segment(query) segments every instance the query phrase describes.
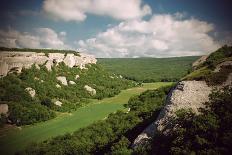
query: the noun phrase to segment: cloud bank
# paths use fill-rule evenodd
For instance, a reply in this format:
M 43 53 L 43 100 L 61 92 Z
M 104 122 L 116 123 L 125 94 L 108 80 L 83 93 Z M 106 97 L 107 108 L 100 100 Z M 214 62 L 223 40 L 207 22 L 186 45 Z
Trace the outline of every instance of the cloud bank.
M 58 34 L 53 30 L 49 28 L 37 28 L 33 30 L 35 30 L 34 33 L 24 32 L 23 33 L 11 28 L 10 27 L 7 31 L 1 30 L 0 31 L 0 46 L 7 47 L 29 48 L 53 48 L 60 49 L 69 48 L 69 46 L 64 43 L 64 38 L 66 34 L 65 32 L 60 32 L 60 34 Z
M 80 49 L 84 49 L 88 52 L 98 57 L 159 57 L 180 56 L 199 55 L 208 54 L 216 49 L 221 46 L 208 34 L 214 31 L 214 26 L 206 22 L 198 20 L 193 18 L 189 19 L 183 19 L 182 15 L 178 13 L 174 15 L 162 14 L 157 14 L 152 16 L 149 21 L 138 19 L 128 21 L 124 21 L 117 25 L 113 27 L 108 28 L 106 31 L 98 33 L 95 37 L 84 40 L 79 40 L 77 43 Z
M 58 20 L 71 21 L 83 21 L 87 18 L 87 14 L 90 14 L 102 16 L 108 16 L 114 18 L 114 19 L 125 20 L 140 18 L 146 15 L 151 14 L 151 9 L 148 5 L 144 5 L 142 4 L 142 0 L 64 0 L 45 0 L 43 4 L 43 9 L 45 13 L 54 19 Z

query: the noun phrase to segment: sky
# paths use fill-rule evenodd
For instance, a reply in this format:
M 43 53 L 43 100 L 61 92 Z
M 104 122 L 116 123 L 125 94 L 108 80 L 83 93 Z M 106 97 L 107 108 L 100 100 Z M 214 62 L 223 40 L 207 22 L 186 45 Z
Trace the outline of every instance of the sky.
M 71 49 L 91 54 L 97 57 L 105 57 L 109 58 L 116 57 L 174 57 L 196 55 L 204 55 L 214 51 L 225 44 L 231 45 L 232 41 L 232 21 L 231 0 L 64 0 L 1 0 L 0 11 L 0 46 L 6 47 L 29 48 Z

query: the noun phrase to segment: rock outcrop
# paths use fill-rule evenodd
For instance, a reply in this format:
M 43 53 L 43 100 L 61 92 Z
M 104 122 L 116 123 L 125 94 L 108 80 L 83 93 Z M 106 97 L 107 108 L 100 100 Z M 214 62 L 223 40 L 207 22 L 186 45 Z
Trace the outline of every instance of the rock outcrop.
M 65 85 L 66 87 L 68 85 L 67 80 L 65 76 L 60 76 L 56 77 L 57 80 L 61 82 L 61 84 Z
M 91 87 L 87 85 L 84 86 L 84 87 L 86 90 L 87 91 L 92 95 L 95 95 L 96 94 L 96 90 Z
M 208 55 L 204 55 L 202 56 L 197 60 L 194 62 L 193 61 L 192 67 L 195 68 L 201 64 L 205 62 L 208 57 Z
M 179 82 L 173 90 L 171 90 L 167 97 L 166 101 L 166 105 L 162 110 L 159 115 L 156 121 L 149 125 L 135 140 L 132 147 L 136 147 L 143 144 L 147 142 L 148 139 L 152 138 L 156 133 L 161 132 L 165 134 L 166 133 L 167 134 L 173 126 L 172 127 L 171 120 L 174 116 L 175 118 L 175 112 L 181 109 L 192 109 L 193 112 L 198 113 L 198 108 L 203 107 L 203 103 L 207 102 L 210 98 L 208 97 L 212 90 L 212 88 L 207 85 L 205 81 L 181 81 L 183 82 Z
M 0 52 L 0 76 L 6 76 L 8 72 L 15 71 L 19 73 L 21 72 L 22 68 L 30 68 L 34 63 L 36 67 L 36 68 L 40 68 L 39 65 L 44 65 L 45 63 L 46 68 L 50 71 L 54 65 L 58 65 L 59 63 L 64 62 L 67 66 L 72 67 L 78 67 L 82 69 L 84 69 L 87 64 L 94 64 L 98 61 L 92 55 L 88 55 L 83 53 L 79 53 L 80 56 L 77 56 L 71 53 L 66 54 L 64 53 L 50 53 L 46 54 L 41 52 L 42 53 L 30 52 L 13 52 L 4 51 Z

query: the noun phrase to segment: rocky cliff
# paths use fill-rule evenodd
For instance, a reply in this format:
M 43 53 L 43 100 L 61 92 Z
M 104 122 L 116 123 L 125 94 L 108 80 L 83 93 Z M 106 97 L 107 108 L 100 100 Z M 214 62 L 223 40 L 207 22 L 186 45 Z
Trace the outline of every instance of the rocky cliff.
M 175 112 L 181 109 L 192 109 L 193 112 L 198 113 L 198 108 L 203 107 L 203 103 L 208 101 L 209 99 L 209 95 L 212 89 L 211 87 L 207 86 L 206 82 L 204 81 L 181 81 L 171 90 L 167 97 L 165 106 L 161 111 L 156 121 L 149 125 L 135 140 L 133 146 L 135 147 L 144 143 L 158 132 L 168 133 L 173 126 L 172 122 L 171 121 L 175 116 Z
M 68 66 L 72 68 L 73 67 L 78 67 L 82 69 L 85 68 L 85 65 L 90 64 L 94 64 L 98 61 L 94 58 L 94 56 L 81 53 L 76 54 L 72 53 L 47 53 L 27 52 L 15 52 L 1 51 L 0 54 L 0 76 L 6 76 L 9 72 L 14 71 L 15 71 L 19 73 L 21 72 L 22 68 L 30 68 L 34 63 L 38 69 L 40 65 L 46 64 L 45 65 L 48 70 L 51 70 L 52 66 L 55 65 L 60 65 L 58 64 L 62 62 L 64 63 Z
M 226 86 L 232 87 L 232 61 L 231 52 L 230 48 L 224 47 L 208 56 L 202 56 L 200 59 L 193 63 L 193 72 L 186 76 L 188 78 L 183 78 L 183 80 L 176 84 L 176 85 L 169 93 L 166 99 L 165 105 L 164 107 L 155 121 L 147 127 L 145 129 L 142 133 L 138 135 L 133 144 L 132 147 L 135 148 L 144 144 L 155 135 L 159 133 L 166 135 L 175 128 L 176 124 L 174 124 L 172 120 L 175 119 L 177 111 L 183 109 L 191 109 L 194 113 L 199 114 L 199 108 L 204 108 L 204 103 L 209 101 L 209 95 L 213 89 L 220 89 Z M 217 54 L 220 53 L 220 56 Z

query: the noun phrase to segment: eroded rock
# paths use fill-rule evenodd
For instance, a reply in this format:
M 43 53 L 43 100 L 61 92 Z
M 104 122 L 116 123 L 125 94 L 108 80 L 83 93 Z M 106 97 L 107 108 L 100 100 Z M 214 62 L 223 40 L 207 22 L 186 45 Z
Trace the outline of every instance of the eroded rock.
M 34 63 L 36 67 L 35 68 L 40 69 L 39 65 L 44 65 L 45 63 L 45 67 L 50 71 L 55 64 L 57 65 L 62 62 L 64 62 L 67 66 L 72 67 L 78 67 L 84 70 L 85 66 L 85 65 L 95 63 L 98 61 L 94 58 L 94 56 L 82 53 L 80 53 L 80 57 L 70 53 L 69 52 L 65 58 L 65 53 L 48 53 L 48 57 L 47 54 L 40 52 L 42 53 L 30 52 L 13 52 L 3 51 L 1 52 L 0 53 L 0 76 L 5 76 L 10 72 L 14 72 L 21 73 L 22 68 L 30 68 Z

